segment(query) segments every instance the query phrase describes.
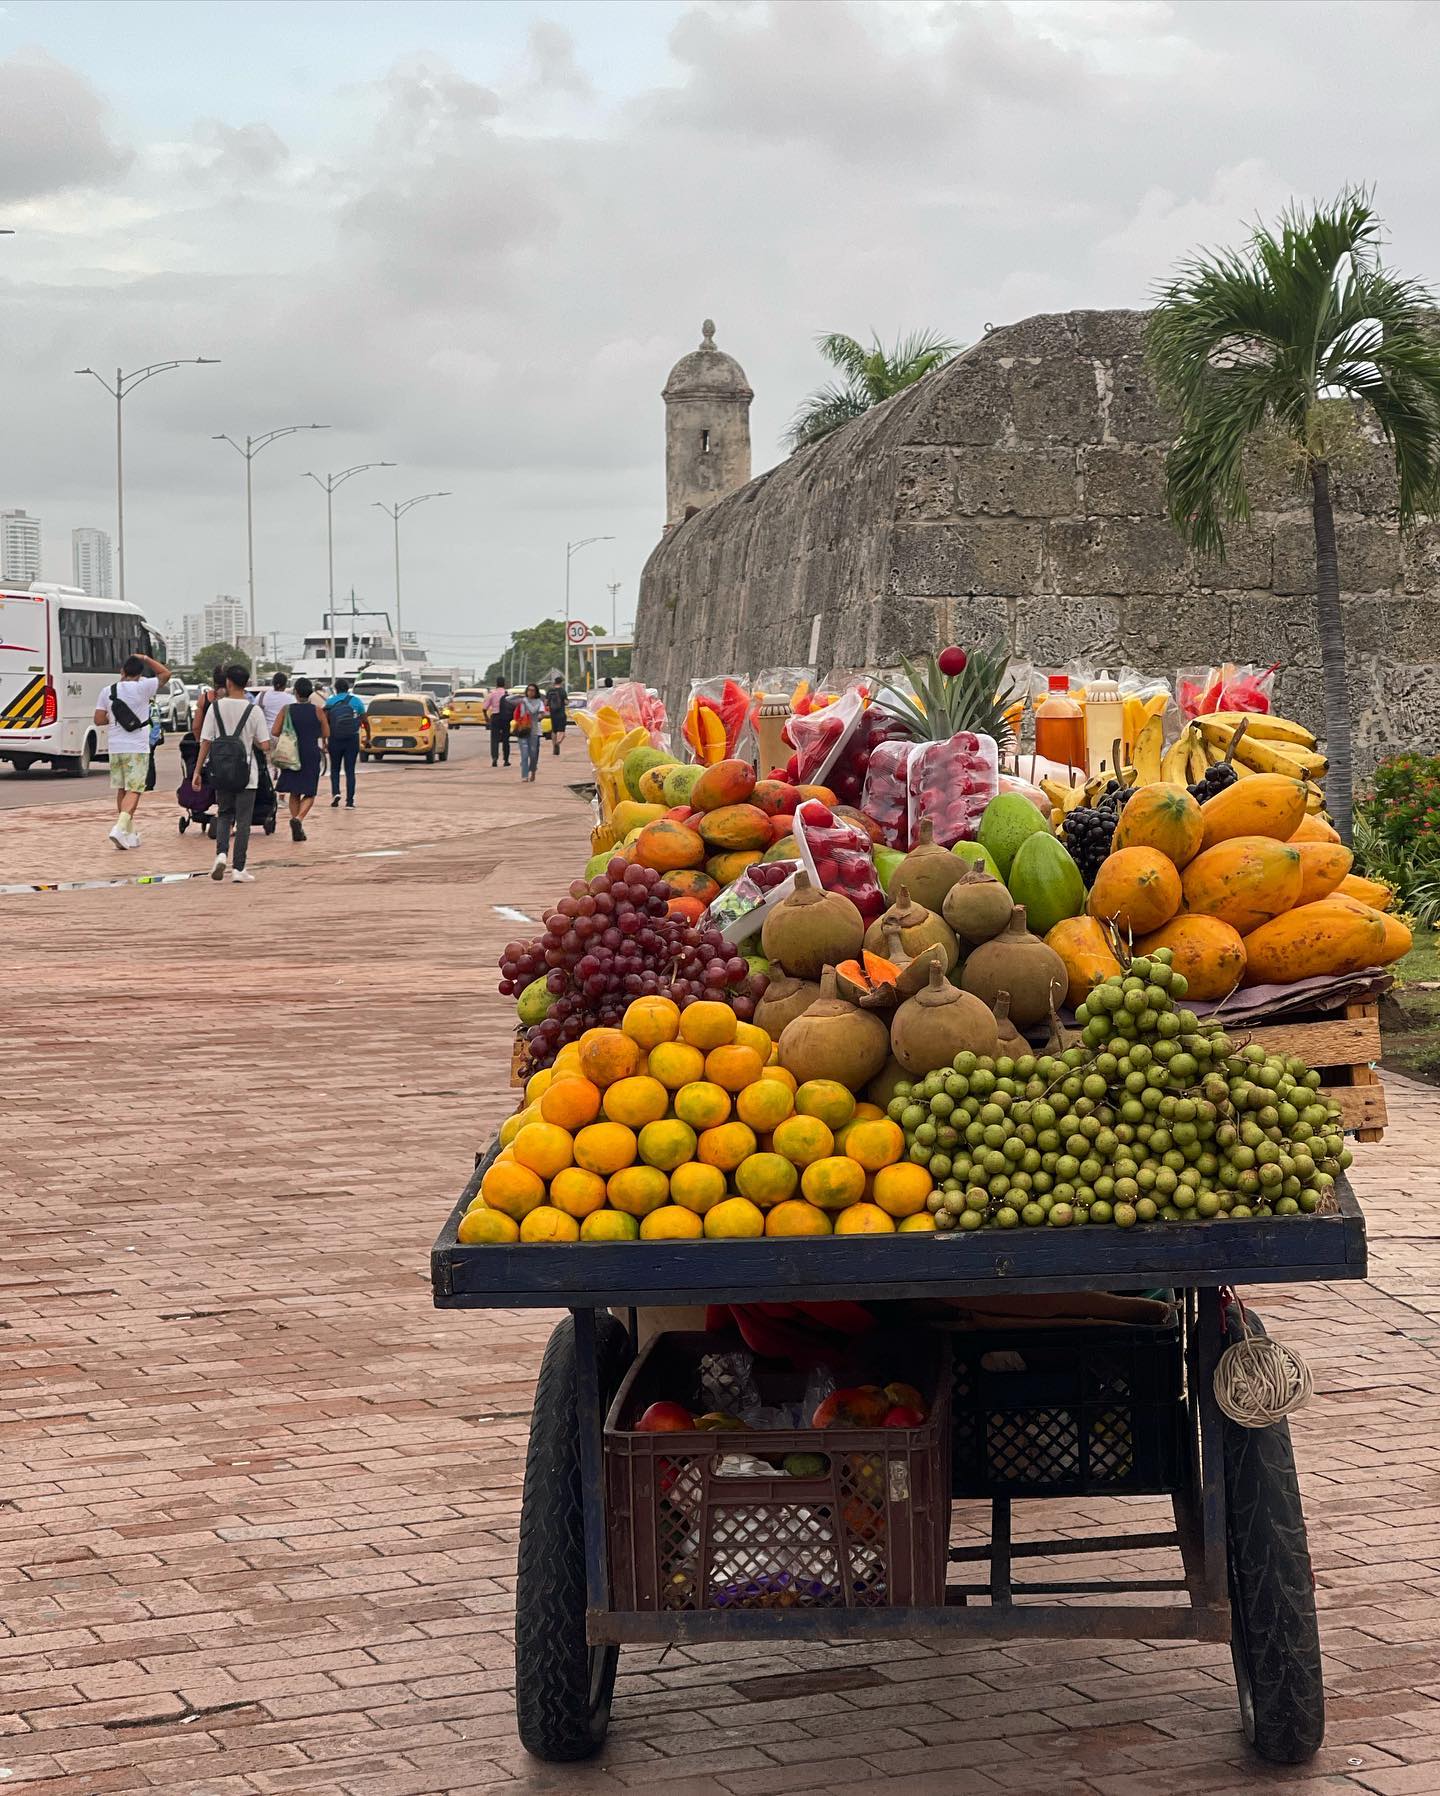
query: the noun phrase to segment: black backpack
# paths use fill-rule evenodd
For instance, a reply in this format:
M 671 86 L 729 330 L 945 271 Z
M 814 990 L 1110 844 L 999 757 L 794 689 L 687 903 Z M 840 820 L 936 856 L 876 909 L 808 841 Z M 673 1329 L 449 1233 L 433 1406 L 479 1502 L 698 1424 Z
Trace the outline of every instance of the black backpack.
M 226 732 L 218 698 L 213 705 L 217 735 L 211 746 L 205 769 L 215 790 L 220 793 L 237 793 L 248 788 L 250 774 L 251 750 L 242 738 L 250 715 L 255 708 L 253 700 L 249 702 L 234 733 Z
M 326 715 L 332 740 L 343 741 L 358 737 L 359 731 L 359 719 L 348 694 L 335 696 L 326 704 Z

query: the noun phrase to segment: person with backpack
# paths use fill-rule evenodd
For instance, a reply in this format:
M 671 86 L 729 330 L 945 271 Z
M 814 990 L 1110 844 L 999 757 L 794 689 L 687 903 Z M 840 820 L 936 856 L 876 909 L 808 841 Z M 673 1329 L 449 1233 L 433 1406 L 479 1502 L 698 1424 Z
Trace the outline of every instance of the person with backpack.
M 486 716 L 489 732 L 492 768 L 499 766 L 502 753 L 505 767 L 510 766 L 510 734 L 515 702 L 504 680 L 499 680 L 486 697 Z
M 134 821 L 150 767 L 151 728 L 149 711 L 161 684 L 171 679 L 169 668 L 144 654 L 132 654 L 124 661 L 119 679 L 101 691 L 94 714 L 94 723 L 108 725 L 108 749 L 111 786 L 116 795 L 116 820 L 108 835 L 118 850 L 129 850 L 141 845 Z
M 341 801 L 341 774 L 343 768 L 346 784 L 346 808 L 355 808 L 356 768 L 360 739 L 360 722 L 365 714 L 365 702 L 351 691 L 351 680 L 339 675 L 335 682 L 335 691 L 323 708 L 329 731 L 330 776 L 332 789 L 332 808 L 338 808 Z
M 257 753 L 269 751 L 270 738 L 261 709 L 246 693 L 248 670 L 238 662 L 224 668 L 225 692 L 206 708 L 193 782 L 197 787 L 208 764 L 209 781 L 217 796 L 216 855 L 211 871 L 212 880 L 222 881 L 229 864 L 232 883 L 251 883 L 255 876 L 245 868 L 258 783 Z M 233 830 L 233 859 L 230 851 Z

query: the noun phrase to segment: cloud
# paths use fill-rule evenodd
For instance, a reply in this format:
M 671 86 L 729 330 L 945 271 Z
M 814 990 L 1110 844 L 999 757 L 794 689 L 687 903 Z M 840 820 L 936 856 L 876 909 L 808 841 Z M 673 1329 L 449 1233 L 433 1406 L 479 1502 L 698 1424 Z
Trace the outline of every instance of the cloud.
M 130 150 L 116 143 L 109 134 L 107 104 L 86 80 L 37 49 L 0 59 L 0 199 L 13 202 L 31 200 L 81 187 L 105 185 L 119 179 L 133 159 Z

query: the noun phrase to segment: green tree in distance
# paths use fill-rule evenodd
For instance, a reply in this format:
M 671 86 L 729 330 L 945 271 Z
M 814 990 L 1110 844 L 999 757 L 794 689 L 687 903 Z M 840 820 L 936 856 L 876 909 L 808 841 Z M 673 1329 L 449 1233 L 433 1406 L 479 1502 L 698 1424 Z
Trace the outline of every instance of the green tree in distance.
M 918 332 L 899 339 L 888 351 L 873 332 L 869 349 L 845 333 L 823 333 L 816 340 L 820 353 L 843 377 L 814 391 L 798 409 L 784 438 L 793 451 L 812 444 L 958 355 L 963 346 L 926 332 Z
M 1346 843 L 1352 830 L 1352 744 L 1331 475 L 1337 441 L 1353 424 L 1353 407 L 1362 403 L 1378 424 L 1395 462 L 1401 528 L 1408 528 L 1440 498 L 1440 346 L 1433 294 L 1421 284 L 1392 275 L 1380 263 L 1381 226 L 1366 192 L 1352 188 L 1328 206 L 1286 212 L 1275 231 L 1256 224 L 1242 249 L 1201 252 L 1160 289 L 1148 329 L 1147 352 L 1160 392 L 1178 415 L 1179 430 L 1166 463 L 1168 508 L 1177 530 L 1197 549 L 1223 558 L 1226 526 L 1250 516 L 1243 454 L 1253 438 L 1278 436 L 1288 441 L 1309 491 L 1316 548 L 1316 622 L 1323 672 L 1329 809 Z
M 215 668 L 237 662 L 249 669 L 253 659 L 231 643 L 222 641 L 210 644 L 198 651 L 190 670 L 190 678 L 208 684 Z
M 521 685 L 532 680 L 544 688 L 552 670 L 565 670 L 564 624 L 562 620 L 546 619 L 540 623 L 512 633 L 510 646 L 485 669 L 482 683 L 490 684 L 502 678 L 512 685 Z M 631 656 L 629 650 L 601 653 L 599 678 L 610 675 L 617 679 L 628 676 Z M 582 673 L 588 671 L 589 657 L 585 651 L 583 668 L 578 667 L 583 654 L 572 647 L 570 659 L 572 682 L 577 688 L 583 685 Z M 589 626 L 595 635 L 609 635 L 609 626 L 593 623 Z

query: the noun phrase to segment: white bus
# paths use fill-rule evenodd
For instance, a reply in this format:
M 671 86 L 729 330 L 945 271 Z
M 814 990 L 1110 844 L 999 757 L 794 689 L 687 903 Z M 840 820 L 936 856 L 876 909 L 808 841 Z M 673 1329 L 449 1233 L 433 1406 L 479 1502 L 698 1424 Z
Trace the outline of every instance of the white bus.
M 93 720 L 101 688 L 118 677 L 125 657 L 138 652 L 165 661 L 165 644 L 147 628 L 142 612 L 134 603 L 90 597 L 76 588 L 36 582 L 0 587 L 0 758 L 23 772 L 41 759 L 74 776 L 87 773 L 94 759 L 107 757 L 106 731 Z

